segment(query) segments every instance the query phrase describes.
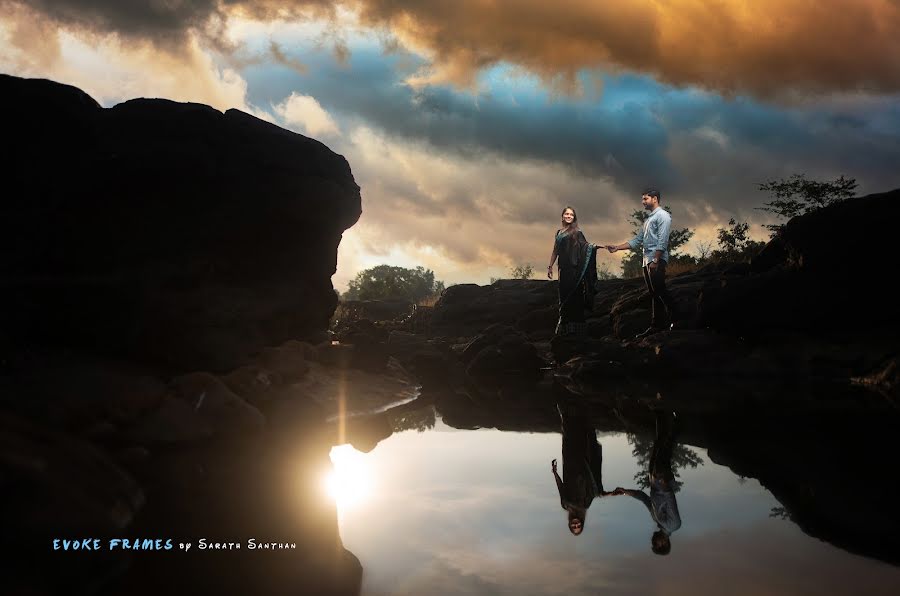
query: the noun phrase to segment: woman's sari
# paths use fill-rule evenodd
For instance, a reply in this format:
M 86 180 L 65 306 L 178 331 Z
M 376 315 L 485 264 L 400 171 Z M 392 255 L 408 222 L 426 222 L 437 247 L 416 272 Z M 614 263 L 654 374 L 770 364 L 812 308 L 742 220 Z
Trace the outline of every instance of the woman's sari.
M 556 335 L 574 334 L 582 337 L 586 334 L 585 311 L 592 310 L 597 281 L 596 260 L 596 247 L 588 242 L 582 232 L 578 230 L 574 234 L 559 230 L 556 235 L 555 242 L 559 265 L 559 319 L 555 331 Z

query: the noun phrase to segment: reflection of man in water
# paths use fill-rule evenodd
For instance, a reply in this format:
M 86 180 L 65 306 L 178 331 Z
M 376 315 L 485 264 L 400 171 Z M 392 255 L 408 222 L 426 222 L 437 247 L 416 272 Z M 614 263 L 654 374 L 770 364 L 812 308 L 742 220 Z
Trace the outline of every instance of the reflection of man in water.
M 603 491 L 601 471 L 602 461 L 602 449 L 596 438 L 596 431 L 587 422 L 587 413 L 583 408 L 575 410 L 570 406 L 559 406 L 562 425 L 562 443 L 563 477 L 558 475 L 556 459 L 552 460 L 551 466 L 560 496 L 562 508 L 568 512 L 568 527 L 573 535 L 580 535 L 584 528 L 587 511 L 595 497 L 609 495 L 613 493 Z
M 671 463 L 674 446 L 674 428 L 675 412 L 656 411 L 656 435 L 650 457 L 649 468 L 650 497 L 640 490 L 629 490 L 619 487 L 612 493 L 617 495 L 626 494 L 639 500 L 646 506 L 658 528 L 651 537 L 652 552 L 661 555 L 669 554 L 671 548 L 670 535 L 681 527 L 681 521 L 675 497 L 675 480 Z

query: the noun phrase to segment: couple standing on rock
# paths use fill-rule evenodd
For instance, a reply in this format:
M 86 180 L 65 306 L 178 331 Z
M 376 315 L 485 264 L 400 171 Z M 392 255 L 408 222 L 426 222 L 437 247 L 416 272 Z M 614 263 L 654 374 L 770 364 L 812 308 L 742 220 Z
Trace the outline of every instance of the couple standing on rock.
M 628 241 L 617 245 L 595 245 L 588 243 L 578 226 L 576 213 L 572 207 L 566 207 L 561 214 L 563 228 L 557 230 L 550 262 L 547 269 L 548 278 L 552 279 L 553 263 L 559 258 L 559 317 L 555 333 L 559 335 L 574 335 L 581 338 L 586 334 L 585 311 L 592 308 L 597 285 L 596 264 L 596 250 L 604 248 L 611 253 L 621 250 L 643 248 L 642 266 L 644 279 L 652 300 L 652 316 L 650 328 L 635 337 L 640 338 L 671 328 L 677 320 L 675 304 L 665 285 L 665 272 L 669 256 L 668 245 L 671 228 L 671 215 L 660 206 L 660 192 L 649 188 L 642 194 L 642 205 L 650 214 L 635 237 Z

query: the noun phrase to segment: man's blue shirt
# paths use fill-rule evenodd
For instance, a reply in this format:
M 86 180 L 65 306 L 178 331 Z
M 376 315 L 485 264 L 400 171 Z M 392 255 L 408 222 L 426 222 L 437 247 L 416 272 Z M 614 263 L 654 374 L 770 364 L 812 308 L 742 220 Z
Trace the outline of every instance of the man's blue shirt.
M 668 245 L 671 228 L 671 216 L 663 207 L 658 207 L 652 211 L 635 237 L 627 242 L 631 249 L 636 250 L 639 245 L 643 245 L 643 254 L 642 265 L 646 266 L 654 257 L 657 250 L 662 250 L 662 259 L 667 263 L 669 259 Z

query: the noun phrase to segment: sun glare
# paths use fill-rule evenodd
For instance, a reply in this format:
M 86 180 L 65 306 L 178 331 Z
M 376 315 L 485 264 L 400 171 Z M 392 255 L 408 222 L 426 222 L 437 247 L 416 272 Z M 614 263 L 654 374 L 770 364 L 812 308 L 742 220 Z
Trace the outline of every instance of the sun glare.
M 330 457 L 334 468 L 325 478 L 325 488 L 329 496 L 335 501 L 339 508 L 343 509 L 356 506 L 363 502 L 371 495 L 373 486 L 371 470 L 364 454 L 356 450 L 351 445 L 342 445 L 331 448 Z

